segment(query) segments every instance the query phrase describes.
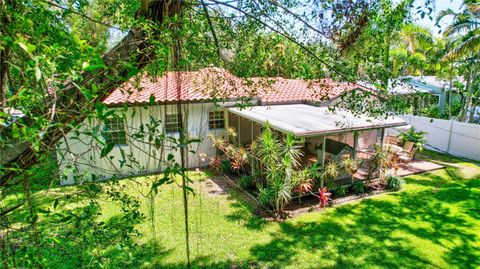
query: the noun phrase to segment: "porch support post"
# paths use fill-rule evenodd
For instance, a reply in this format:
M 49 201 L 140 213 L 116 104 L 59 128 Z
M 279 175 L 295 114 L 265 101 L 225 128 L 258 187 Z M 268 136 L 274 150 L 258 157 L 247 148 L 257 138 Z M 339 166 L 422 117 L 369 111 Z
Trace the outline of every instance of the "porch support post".
M 253 143 L 254 139 L 254 123 L 252 119 L 251 121 L 251 143 Z
M 325 158 L 326 142 L 326 136 L 323 136 L 322 148 L 321 157 L 321 167 L 323 168 L 325 165 Z
M 229 114 L 228 110 L 225 110 L 224 118 L 225 124 L 225 125 L 227 128 L 230 127 L 229 118 Z
M 359 134 L 358 132 L 354 132 L 354 138 L 353 155 L 353 159 L 356 160 L 357 160 L 357 154 L 358 142 L 358 138 Z M 352 174 L 351 178 L 351 182 L 353 185 L 354 181 L 354 177 Z
M 358 132 L 354 132 L 354 138 L 353 153 L 353 159 L 355 160 L 357 159 L 357 155 L 358 139 Z
M 249 145 L 252 145 L 253 141 L 253 136 L 254 132 L 253 130 L 254 126 L 254 123 L 251 119 L 251 144 Z M 251 169 L 251 175 L 253 179 L 254 174 L 254 170 L 255 162 L 254 158 L 252 158 Z
M 380 145 L 381 143 L 381 148 L 383 148 L 384 140 L 385 132 L 385 128 L 382 128 L 381 131 L 381 138 Z
M 239 147 L 240 145 L 240 141 L 241 143 L 240 136 L 240 117 L 241 116 L 237 115 L 237 137 Z

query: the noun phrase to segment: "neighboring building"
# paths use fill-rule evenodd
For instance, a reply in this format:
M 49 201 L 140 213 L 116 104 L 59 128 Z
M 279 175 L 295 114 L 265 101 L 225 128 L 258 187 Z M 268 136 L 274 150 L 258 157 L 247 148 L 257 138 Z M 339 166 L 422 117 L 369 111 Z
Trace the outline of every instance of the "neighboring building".
M 182 114 L 189 138 L 199 138 L 201 142 L 189 145 L 189 150 L 196 153 L 188 155 L 188 168 L 209 165 L 210 157 L 215 155 L 216 151 L 208 137 L 209 132 L 219 136 L 225 134 L 225 127 L 234 127 L 237 131 L 239 141 L 245 144 L 250 143 L 260 132 L 261 125 L 268 121 L 275 130 L 286 132 L 292 132 L 299 137 L 306 137 L 305 148 L 311 147 L 315 143 L 325 143 L 327 138 L 347 143 L 351 148 L 366 147 L 368 143 L 378 142 L 379 132 L 372 133 L 370 131 L 390 127 L 404 125 L 402 120 L 382 121 L 365 118 L 357 118 L 351 114 L 332 115 L 328 110 L 328 106 L 335 103 L 343 93 L 365 89 L 355 84 L 335 82 L 329 79 L 315 80 L 305 80 L 277 78 L 241 80 L 223 69 L 211 68 L 193 72 L 167 72 L 161 77 L 152 79 L 145 76 L 133 78 L 115 91 L 102 102 L 108 107 L 117 109 L 125 115 L 123 118 L 112 118 L 105 125 L 92 120 L 87 120 L 76 130 L 70 132 L 58 146 L 60 165 L 66 178 L 64 183 L 75 183 L 80 176 L 96 175 L 102 177 L 139 175 L 158 172 L 164 169 L 168 153 L 179 161 L 179 151 L 171 140 L 164 140 L 164 135 L 178 138 L 178 121 L 177 100 L 181 101 Z M 102 157 L 102 140 L 116 145 L 107 156 Z M 254 108 L 266 108 L 264 117 L 252 113 L 252 118 L 248 118 L 247 111 L 260 111 Z M 369 133 L 357 142 L 359 132 Z M 322 153 L 312 147 L 312 152 L 321 157 Z M 255 105 L 251 108 L 240 109 L 238 104 L 248 106 Z M 148 130 L 157 130 L 154 136 L 150 135 Z M 297 133 L 295 128 L 306 131 Z M 278 108 L 270 112 L 270 108 Z M 311 109 L 318 106 L 319 110 Z
M 432 106 L 437 106 L 442 113 L 448 104 L 458 99 L 458 96 L 450 91 L 450 80 L 441 78 L 436 76 L 409 76 L 397 79 L 391 86 L 390 92 L 400 95 L 403 95 L 407 96 L 422 93 L 426 94 L 429 98 L 424 99 L 419 105 L 420 108 Z M 453 79 L 457 81 L 463 81 L 459 77 Z

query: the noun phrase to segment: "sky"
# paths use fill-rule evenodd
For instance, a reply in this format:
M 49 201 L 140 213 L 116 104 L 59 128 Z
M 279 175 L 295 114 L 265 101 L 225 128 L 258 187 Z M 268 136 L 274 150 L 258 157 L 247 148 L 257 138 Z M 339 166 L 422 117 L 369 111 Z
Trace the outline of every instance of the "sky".
M 432 16 L 434 20 L 430 20 L 426 15 L 422 20 L 421 15 L 417 14 L 414 17 L 416 23 L 420 25 L 424 26 L 430 29 L 435 36 L 439 36 L 442 35 L 438 33 L 439 28 L 435 26 L 435 21 L 434 21 L 436 17 L 440 11 L 445 10 L 449 8 L 456 12 L 460 11 L 463 0 L 435 0 L 435 9 L 433 12 Z M 452 17 L 446 17 L 440 22 L 441 29 L 444 29 L 446 25 L 452 22 Z M 415 7 L 421 5 L 424 1 L 420 0 L 416 0 L 414 4 Z

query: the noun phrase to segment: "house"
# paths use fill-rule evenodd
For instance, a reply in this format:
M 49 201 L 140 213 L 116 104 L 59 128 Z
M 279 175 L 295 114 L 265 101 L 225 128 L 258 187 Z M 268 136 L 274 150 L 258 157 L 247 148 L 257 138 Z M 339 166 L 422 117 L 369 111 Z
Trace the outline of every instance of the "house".
M 389 92 L 399 95 L 408 96 L 412 96 L 415 94 L 419 94 L 424 96 L 423 100 L 419 101 L 418 106 L 420 108 L 434 106 L 438 107 L 440 113 L 442 113 L 449 104 L 459 100 L 457 94 L 450 89 L 450 81 L 436 76 L 410 76 L 397 79 L 392 85 Z M 463 82 L 462 78 L 457 77 L 453 80 Z
M 356 84 L 336 82 L 330 79 L 308 80 L 277 78 L 261 78 L 239 79 L 223 69 L 208 68 L 192 72 L 166 72 L 163 76 L 154 78 L 143 76 L 134 77 L 117 89 L 102 102 L 107 106 L 96 113 L 111 113 L 106 111 L 116 111 L 119 117 L 109 117 L 106 122 L 100 122 L 94 117 L 88 119 L 75 130 L 71 131 L 58 146 L 58 155 L 59 165 L 64 174 L 64 184 L 70 184 L 82 180 L 147 174 L 162 171 L 170 160 L 169 155 L 176 160 L 180 160 L 180 152 L 175 139 L 179 139 L 178 124 L 181 114 L 188 138 L 199 139 L 199 143 L 192 143 L 188 145 L 190 153 L 187 159 L 187 167 L 192 168 L 208 165 L 211 157 L 217 153 L 208 137 L 209 133 L 224 135 L 226 127 L 233 127 L 241 144 L 251 143 L 260 133 L 262 125 L 268 122 L 274 130 L 284 133 L 292 133 L 302 139 L 304 151 L 324 165 L 326 155 L 332 147 L 330 154 L 337 155 L 350 150 L 355 157 L 357 151 L 367 150 L 374 144 L 382 141 L 384 129 L 407 124 L 399 118 L 377 119 L 356 116 L 348 111 L 330 111 L 329 107 L 339 101 L 341 95 L 353 91 L 365 89 Z M 115 145 L 110 151 L 104 151 L 105 144 Z M 340 149 L 337 143 L 348 145 Z M 341 151 L 333 150 L 336 146 Z M 181 101 L 178 107 L 177 100 Z

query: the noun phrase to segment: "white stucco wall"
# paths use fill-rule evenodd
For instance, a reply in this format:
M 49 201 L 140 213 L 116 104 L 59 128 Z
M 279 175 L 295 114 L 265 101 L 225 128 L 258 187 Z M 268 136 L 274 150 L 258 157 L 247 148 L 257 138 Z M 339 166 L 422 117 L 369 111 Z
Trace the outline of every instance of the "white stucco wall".
M 127 145 L 117 146 L 104 158 L 99 158 L 102 146 L 90 135 L 82 134 L 100 125 L 95 121 L 87 120 L 79 127 L 79 134 L 72 130 L 57 146 L 59 165 L 67 179 L 62 182 L 66 184 L 75 184 L 74 174 L 86 175 L 86 179 L 91 178 L 91 174 L 106 178 L 114 176 L 128 176 L 158 172 L 163 170 L 164 166 L 160 160 L 165 158 L 170 153 L 174 154 L 176 161 L 180 161 L 180 151 L 170 149 L 173 143 L 165 142 L 165 150 L 158 149 L 148 141 L 148 136 L 141 139 L 136 138 L 132 135 L 138 133 L 139 127 L 143 124 L 145 128 L 150 121 L 150 117 L 162 121 L 161 130 L 164 131 L 163 123 L 166 112 L 176 112 L 176 105 L 157 105 L 153 106 L 142 106 L 128 107 L 126 113 Z M 186 116 L 186 120 L 189 137 L 202 139 L 200 143 L 191 144 L 190 149 L 196 152 L 195 154 L 189 153 L 188 158 L 188 167 L 193 168 L 208 165 L 210 156 L 215 155 L 215 150 L 207 136 L 210 132 L 220 136 L 226 133 L 224 129 L 209 130 L 208 121 L 208 113 L 213 107 L 212 103 L 183 104 L 183 112 Z M 122 159 L 127 159 L 127 165 L 121 166 Z M 208 156 L 202 159 L 199 153 L 204 153 Z M 178 138 L 178 134 L 167 134 Z M 124 154 L 125 158 L 122 157 L 122 150 Z

